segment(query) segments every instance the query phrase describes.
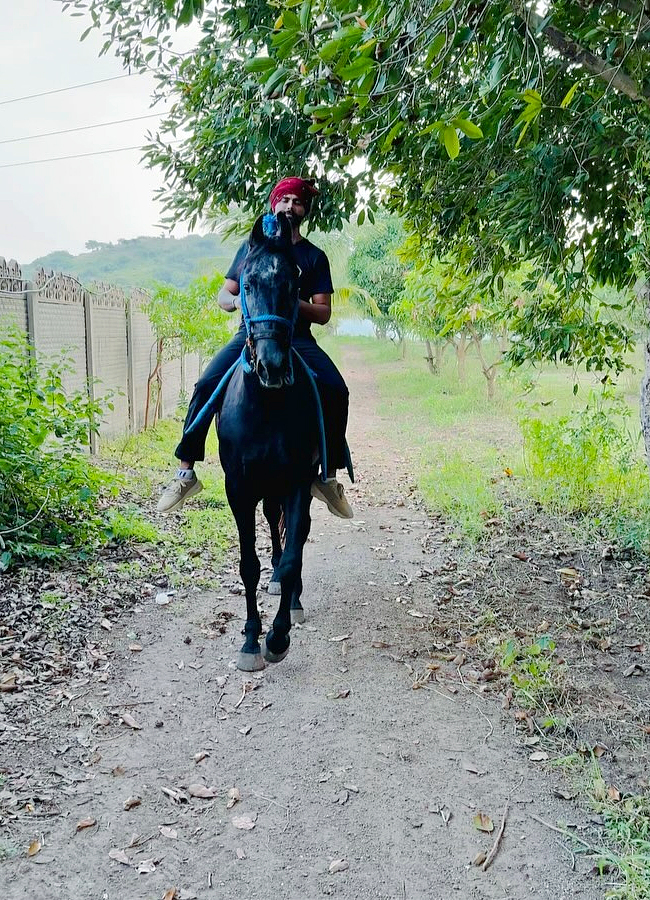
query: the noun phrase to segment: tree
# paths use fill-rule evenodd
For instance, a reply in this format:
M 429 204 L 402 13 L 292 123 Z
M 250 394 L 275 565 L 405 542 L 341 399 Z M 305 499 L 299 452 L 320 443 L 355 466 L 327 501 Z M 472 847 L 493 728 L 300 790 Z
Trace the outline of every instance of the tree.
M 542 19 L 525 0 L 430 0 L 421 4 L 369 0 L 362 13 L 353 0 L 242 0 L 232 6 L 206 0 L 65 0 L 64 6 L 87 11 L 126 63 L 137 70 L 155 65 L 159 96 L 171 97 L 173 106 L 145 153 L 150 165 L 160 167 L 166 183 L 161 192 L 169 218 L 195 222 L 209 209 L 233 201 L 258 210 L 275 178 L 289 170 L 298 174 L 319 173 L 323 196 L 315 218 L 321 229 L 335 228 L 358 204 L 371 218 L 383 198 L 420 237 L 426 252 L 455 255 L 458 267 L 483 275 L 482 290 L 493 290 L 503 275 L 526 259 L 533 267 L 533 280 L 552 278 L 560 298 L 552 328 L 532 329 L 536 351 L 554 359 L 591 340 L 598 365 L 621 354 L 600 352 L 601 333 L 589 328 L 580 336 L 580 311 L 590 305 L 593 283 L 610 283 L 623 288 L 650 271 L 650 14 L 644 4 L 628 0 L 550 0 Z M 184 56 L 173 51 L 173 28 L 200 19 L 203 34 L 194 51 Z M 644 421 L 650 460 L 650 376 L 644 386 Z
M 391 329 L 401 337 L 405 324 L 391 315 L 391 307 L 400 297 L 404 290 L 406 264 L 399 259 L 398 251 L 405 238 L 402 222 L 395 216 L 389 217 L 384 215 L 364 231 L 357 231 L 353 249 L 348 260 L 348 273 L 352 287 L 349 292 L 350 298 L 360 306 L 366 316 L 374 320 L 378 332 L 385 335 Z
M 156 364 L 148 376 L 145 415 L 145 429 L 149 424 L 149 414 L 151 406 L 152 387 L 156 385 L 155 400 L 151 424 L 155 425 L 161 408 L 162 392 L 162 366 L 166 353 L 178 357 L 178 349 L 182 352 L 204 351 L 211 356 L 215 347 L 226 342 L 230 335 L 227 326 L 228 315 L 217 306 L 216 298 L 223 281 L 223 276 L 216 272 L 211 278 L 204 276 L 194 279 L 185 291 L 168 284 L 158 284 L 144 308 L 156 332 L 157 340 Z

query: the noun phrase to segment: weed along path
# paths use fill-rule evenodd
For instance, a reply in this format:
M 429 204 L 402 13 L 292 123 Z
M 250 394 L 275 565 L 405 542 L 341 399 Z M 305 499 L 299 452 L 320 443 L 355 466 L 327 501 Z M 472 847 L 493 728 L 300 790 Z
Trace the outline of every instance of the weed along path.
M 347 349 L 344 364 L 352 395 L 350 439 L 359 481 L 348 490 L 357 517 L 349 523 L 332 517 L 316 502 L 304 569 L 306 624 L 293 630 L 291 651 L 283 663 L 250 676 L 233 669 L 245 612 L 234 555 L 212 592 L 179 592 L 165 605 L 155 603 L 156 587 L 143 593 L 133 612 L 94 633 L 87 649 L 93 668 L 58 679 L 37 708 L 6 693 L 9 718 L 0 762 L 2 814 L 0 878 L 3 900 L 191 900 L 278 900 L 314 900 L 324 895 L 354 900 L 475 900 L 601 898 L 605 891 L 590 872 L 592 865 L 551 828 L 561 821 L 585 828 L 589 813 L 553 796 L 553 780 L 531 759 L 535 743 L 514 730 L 513 710 L 504 710 L 498 690 L 465 670 L 462 649 L 435 633 L 436 621 L 467 617 L 467 608 L 454 610 L 453 591 L 462 597 L 462 579 L 450 555 L 455 551 L 442 524 L 429 519 L 413 497 L 408 452 L 392 440 L 390 418 L 379 415 L 372 373 L 354 349 Z M 268 623 L 278 599 L 261 594 Z

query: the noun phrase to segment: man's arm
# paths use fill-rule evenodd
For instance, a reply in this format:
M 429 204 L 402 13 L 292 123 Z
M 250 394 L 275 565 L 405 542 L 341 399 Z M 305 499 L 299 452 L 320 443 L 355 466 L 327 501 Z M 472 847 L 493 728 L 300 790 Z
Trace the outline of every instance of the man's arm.
M 312 296 L 312 303 L 300 300 L 299 311 L 299 316 L 301 320 L 311 323 L 324 325 L 331 319 L 331 299 L 332 295 L 328 293 L 319 293 Z
M 217 300 L 220 307 L 227 312 L 233 312 L 235 309 L 240 308 L 239 293 L 240 290 L 238 282 L 227 277 L 217 296 Z

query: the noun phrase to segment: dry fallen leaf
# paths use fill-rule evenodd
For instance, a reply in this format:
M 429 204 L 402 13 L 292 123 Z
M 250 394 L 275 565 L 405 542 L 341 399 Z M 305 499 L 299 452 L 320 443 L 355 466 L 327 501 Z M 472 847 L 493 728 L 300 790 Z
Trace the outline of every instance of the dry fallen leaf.
M 477 867 L 482 865 L 485 861 L 488 855 L 483 851 L 479 851 L 475 857 L 472 862 L 472 865 Z
M 125 865 L 130 865 L 130 861 L 124 850 L 118 849 L 111 849 L 108 854 L 110 858 Z
M 166 891 L 160 900 L 177 900 L 178 895 L 175 887 Z
M 205 785 L 199 783 L 188 785 L 188 791 L 190 796 L 202 799 L 212 799 L 216 796 L 213 790 Z
M 476 828 L 481 831 L 491 833 L 494 829 L 494 824 L 491 818 L 486 814 L 479 812 L 473 819 L 473 823 Z
M 134 652 L 141 652 L 143 649 L 142 645 L 141 645 L 137 643 L 133 643 L 128 646 L 129 651 Z
M 237 847 L 236 851 L 236 855 L 239 860 L 242 860 L 247 858 L 245 853 L 243 849 Z
M 27 852 L 28 857 L 32 857 L 39 853 L 42 847 L 41 842 L 37 840 L 35 840 L 30 843 Z
M 351 634 L 343 634 L 345 635 L 335 636 L 330 638 L 329 641 L 332 642 L 340 642 L 346 640 L 348 640 L 351 636 Z
M 610 785 L 607 792 L 608 799 L 612 801 L 617 802 L 621 800 L 621 794 L 619 790 L 614 786 Z
M 463 766 L 464 770 L 468 772 L 476 775 L 480 777 L 486 774 L 486 771 L 480 770 L 475 766 L 471 764 L 464 764 Z
M 576 797 L 576 793 L 564 790 L 558 789 L 553 789 L 553 795 L 559 799 L 567 800 L 571 800 Z
M 127 811 L 140 805 L 142 801 L 140 797 L 134 796 L 129 796 L 124 802 L 124 809 Z
M 113 626 L 111 622 L 105 618 L 101 620 L 100 625 L 102 628 L 108 631 L 111 631 Z
M 329 872 L 332 874 L 342 872 L 349 868 L 349 864 L 347 860 L 343 859 L 339 859 L 332 862 L 329 867 Z
M 87 817 L 79 821 L 76 826 L 76 831 L 78 832 L 82 830 L 96 825 L 96 819 L 91 817 Z
M 350 783 L 344 783 L 343 786 L 344 788 L 353 793 L 359 793 L 359 788 L 357 785 Z
M 374 641 L 371 643 L 371 647 L 375 649 L 386 649 L 388 648 L 392 645 L 384 641 Z
M 232 818 L 232 823 L 235 828 L 242 830 L 251 830 L 255 828 L 255 824 L 256 814 L 255 817 L 244 816 L 236 817 Z
M 166 787 L 162 787 L 161 789 L 163 793 L 164 793 L 177 803 L 184 803 L 188 802 L 188 798 L 180 792 Z
M 246 736 L 251 733 L 252 727 L 250 724 L 239 729 L 239 731 L 242 735 Z
M 639 663 L 634 663 L 625 670 L 623 674 L 624 677 L 639 676 L 643 676 L 645 673 L 645 669 Z
M 174 828 L 167 826 L 159 826 L 159 831 L 162 836 L 171 839 L 176 839 L 178 836 L 177 832 Z
M 124 724 L 131 728 L 135 730 L 141 730 L 142 726 L 140 726 L 130 714 L 127 712 L 121 714 L 121 719 Z
M 137 872 L 141 874 L 150 874 L 155 872 L 155 863 L 153 859 L 147 859 L 140 862 L 137 867 Z
M 111 770 L 111 774 L 116 777 L 123 775 L 124 775 L 126 770 L 124 766 L 118 765 Z
M 228 790 L 228 794 L 227 809 L 232 809 L 241 798 L 240 790 L 234 787 Z
M 543 761 L 549 759 L 549 754 L 544 751 L 536 751 L 529 755 L 529 761 Z
M 194 760 L 197 764 L 201 762 L 205 759 L 210 755 L 208 752 L 204 751 L 200 751 L 193 756 Z

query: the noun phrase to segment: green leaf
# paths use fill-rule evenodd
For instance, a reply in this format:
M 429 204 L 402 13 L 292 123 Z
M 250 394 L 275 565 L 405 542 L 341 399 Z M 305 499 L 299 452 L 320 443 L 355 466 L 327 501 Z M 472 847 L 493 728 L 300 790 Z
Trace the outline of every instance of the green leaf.
M 307 31 L 309 25 L 311 20 L 312 7 L 311 0 L 303 0 L 300 11 L 300 25 L 303 31 Z
M 277 89 L 286 79 L 290 71 L 285 66 L 280 66 L 273 72 L 265 83 L 263 89 L 264 96 L 269 96 L 274 93 Z
M 325 42 L 318 50 L 318 54 L 323 61 L 328 63 L 332 61 L 338 54 L 342 50 L 344 45 L 342 40 L 337 38 L 338 39 L 331 39 Z
M 355 59 L 350 63 L 342 68 L 338 73 L 341 79 L 345 81 L 354 79 L 366 74 L 377 67 L 374 60 L 368 57 L 360 56 Z
M 470 120 L 461 118 L 453 118 L 452 123 L 455 127 L 460 129 L 465 135 L 471 139 L 479 139 L 483 137 L 483 133 L 480 127 L 471 122 Z
M 432 123 L 431 123 L 422 130 L 418 132 L 418 136 L 422 136 L 435 131 L 439 131 L 444 124 L 442 120 L 438 120 Z
M 450 159 L 456 159 L 460 151 L 460 143 L 456 129 L 451 125 L 445 125 L 442 131 L 442 137 L 446 151 Z
M 194 16 L 194 0 L 185 0 L 182 8 L 177 20 L 178 25 L 185 25 L 190 23 Z
M 433 64 L 440 52 L 446 44 L 446 36 L 444 32 L 441 32 L 434 38 L 429 47 L 425 63 L 427 67 Z
M 398 120 L 392 127 L 382 145 L 381 150 L 383 152 L 387 152 L 391 147 L 395 139 L 405 126 L 405 122 L 402 120 Z
M 245 61 L 244 66 L 247 71 L 252 72 L 263 72 L 275 68 L 276 64 L 275 60 L 268 57 L 255 57 Z
M 577 90 L 580 83 L 578 80 L 574 84 L 565 95 L 560 104 L 560 108 L 565 109 L 569 106 Z

